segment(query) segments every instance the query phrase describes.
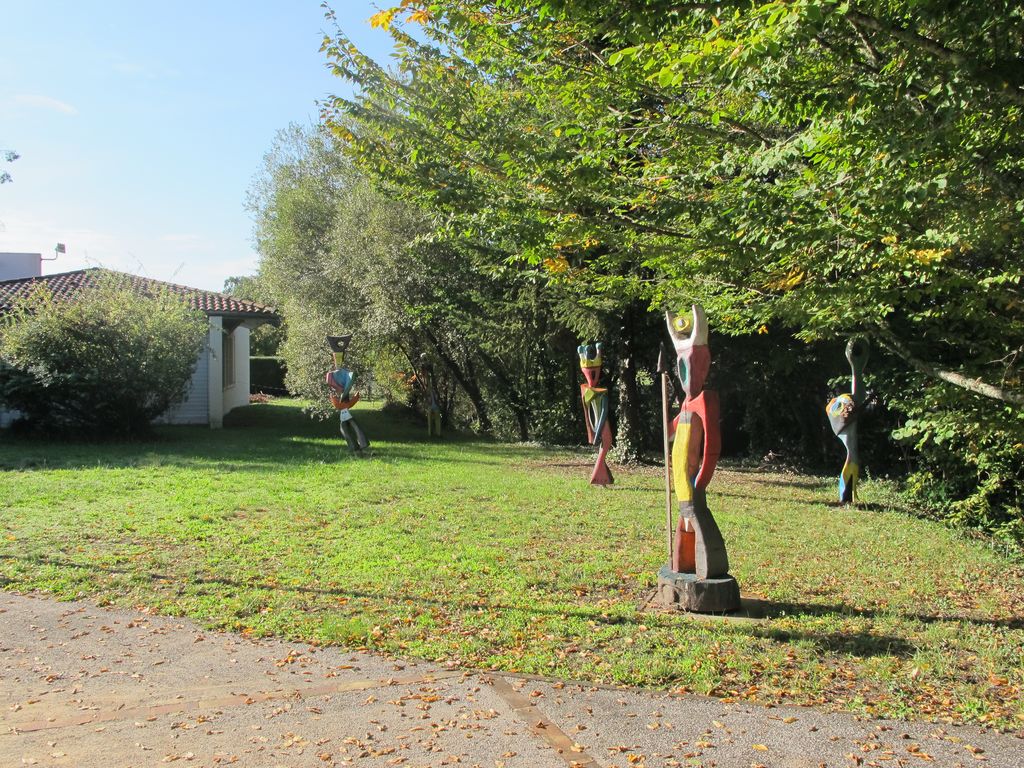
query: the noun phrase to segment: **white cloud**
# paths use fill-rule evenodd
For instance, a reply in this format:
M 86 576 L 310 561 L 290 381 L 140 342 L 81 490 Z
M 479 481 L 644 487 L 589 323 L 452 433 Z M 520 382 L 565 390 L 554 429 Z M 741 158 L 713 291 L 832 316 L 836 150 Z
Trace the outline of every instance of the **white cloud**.
M 111 69 L 119 74 L 142 77 L 150 79 L 173 77 L 179 76 L 179 70 L 156 63 L 145 63 L 127 58 L 119 54 L 110 54 L 105 57 L 110 63 Z
M 147 72 L 145 68 L 140 64 L 127 61 L 119 61 L 113 64 L 113 69 L 118 72 L 124 74 L 146 74 Z
M 78 109 L 72 105 L 52 97 L 38 94 L 20 94 L 13 97 L 14 101 L 19 104 L 55 111 L 69 115 L 78 115 Z
M 164 242 L 181 245 L 198 245 L 203 243 L 203 238 L 197 234 L 185 233 L 164 234 L 160 239 Z

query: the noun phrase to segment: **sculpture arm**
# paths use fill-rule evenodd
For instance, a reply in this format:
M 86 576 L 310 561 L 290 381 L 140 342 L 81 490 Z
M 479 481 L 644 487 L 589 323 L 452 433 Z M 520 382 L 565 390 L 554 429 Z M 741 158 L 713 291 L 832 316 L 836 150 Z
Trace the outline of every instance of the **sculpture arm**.
M 606 390 L 599 390 L 597 395 L 593 399 L 593 406 L 597 412 L 597 417 L 593 425 L 593 429 L 594 435 L 592 439 L 593 443 L 597 444 L 603 433 L 607 422 L 609 398 Z
M 704 490 L 708 486 L 715 470 L 721 449 L 719 418 L 719 402 L 717 392 L 711 391 L 705 391 L 687 403 L 687 409 L 701 419 L 703 426 L 703 453 L 701 465 L 694 482 L 695 489 Z

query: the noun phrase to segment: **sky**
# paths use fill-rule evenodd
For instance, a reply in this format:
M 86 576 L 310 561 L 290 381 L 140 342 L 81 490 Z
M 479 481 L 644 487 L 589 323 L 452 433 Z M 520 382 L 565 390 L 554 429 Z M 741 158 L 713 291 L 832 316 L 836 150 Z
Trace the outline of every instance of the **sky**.
M 0 150 L 15 150 L 21 158 L 2 165 L 14 181 L 0 185 L 0 252 L 39 252 L 52 258 L 57 242 L 66 244 L 67 253 L 42 263 L 44 275 L 96 265 L 209 290 L 220 290 L 228 276 L 255 274 L 259 261 L 252 242 L 252 218 L 245 208 L 246 195 L 277 132 L 291 123 L 314 125 L 320 113 L 316 102 L 330 95 L 351 95 L 351 85 L 327 72 L 320 46 L 324 32 L 332 31 L 318 0 L 181 0 L 174 2 L 91 0 L 35 2 L 0 0 L 3 40 L 0 50 Z M 388 35 L 367 22 L 385 0 L 333 0 L 339 26 L 365 52 L 385 64 L 391 49 Z

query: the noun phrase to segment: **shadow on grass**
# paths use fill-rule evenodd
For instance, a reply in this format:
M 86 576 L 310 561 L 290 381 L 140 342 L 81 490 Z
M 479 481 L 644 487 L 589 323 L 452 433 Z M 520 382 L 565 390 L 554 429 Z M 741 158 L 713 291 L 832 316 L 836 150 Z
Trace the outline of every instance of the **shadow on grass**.
M 828 485 L 829 478 L 811 479 L 805 476 L 792 478 L 780 473 L 772 475 L 770 469 L 760 469 L 726 465 L 719 465 L 722 472 L 753 476 L 760 483 L 782 487 L 809 490 L 820 490 Z
M 242 591 L 255 590 L 334 597 L 360 598 L 384 602 L 415 603 L 465 611 L 493 611 L 576 618 L 609 626 L 636 626 L 651 622 L 652 615 L 641 610 L 632 615 L 612 616 L 596 611 L 547 607 L 510 605 L 482 600 L 454 600 L 399 593 L 387 593 L 361 589 L 326 588 L 239 581 L 222 577 L 191 576 L 187 585 L 208 585 Z M 892 635 L 880 635 L 869 631 L 822 632 L 733 621 L 734 617 L 705 617 L 701 619 L 727 632 L 745 634 L 780 643 L 811 642 L 822 652 L 860 656 L 894 656 L 904 658 L 912 656 L 918 648 L 904 638 Z M 750 599 L 743 599 L 743 617 L 766 619 L 803 616 L 875 618 L 881 614 L 844 605 L 809 604 Z M 47 566 L 88 570 L 170 584 L 181 584 L 181 579 L 167 574 L 86 563 L 48 556 L 23 556 L 0 554 L 0 560 L 16 560 Z M 903 613 L 900 617 L 925 623 L 952 622 L 1019 629 L 1024 628 L 1024 619 L 999 620 L 970 617 Z M 685 618 L 686 614 L 659 611 L 656 615 L 663 617 L 674 627 L 680 627 L 672 618 Z M 16 583 L 0 576 L 0 586 Z
M 835 654 L 862 657 L 891 657 L 907 658 L 912 657 L 917 651 L 917 647 L 903 638 L 889 635 L 878 635 L 868 632 L 852 632 L 818 633 L 799 631 L 786 631 L 758 628 L 756 634 L 780 643 L 789 643 L 802 640 L 813 642 L 819 651 Z
M 240 409 L 226 416 L 224 430 L 213 431 L 203 426 L 158 427 L 152 440 L 109 442 L 61 441 L 36 438 L 11 438 L 0 441 L 0 472 L 94 468 L 208 467 L 223 471 L 277 471 L 288 466 L 370 460 L 437 461 L 496 465 L 522 458 L 522 449 L 464 433 L 451 432 L 441 439 L 432 439 L 405 418 L 392 416 L 377 409 L 354 409 L 354 413 L 372 443 L 369 457 L 352 456 L 339 432 L 337 419 L 317 420 L 305 416 L 298 408 L 256 405 Z M 461 446 L 484 449 L 471 459 L 462 458 L 457 454 Z
M 823 604 L 776 601 L 754 598 L 743 598 L 743 612 L 747 617 L 772 619 L 797 616 L 836 617 L 843 617 L 873 619 L 894 615 L 904 619 L 914 620 L 927 624 L 943 622 L 957 622 L 976 625 L 997 627 L 1015 630 L 1024 629 L 1024 617 L 1005 619 L 993 619 L 970 616 L 887 611 L 878 611 L 870 609 L 863 609 L 841 604 Z
M 762 494 L 738 492 L 734 490 L 726 490 L 719 486 L 713 485 L 708 488 L 709 499 L 717 496 L 731 498 L 744 499 L 763 502 L 770 500 L 774 502 L 781 500 L 770 493 Z M 827 505 L 830 503 L 825 499 L 820 497 L 792 496 L 786 496 L 781 498 L 782 502 L 809 505 Z
M 917 517 L 927 517 L 909 504 L 868 502 L 844 503 L 832 498 L 806 496 L 802 495 L 788 495 L 781 498 L 782 502 L 800 504 L 810 506 L 821 506 L 832 509 L 854 512 L 895 512 Z M 719 485 L 712 485 L 708 490 L 708 495 L 711 499 L 717 496 L 729 498 L 745 499 L 761 502 L 768 500 L 779 501 L 780 499 L 769 494 L 747 493 L 735 490 L 730 487 L 724 488 Z M 772 484 L 769 478 L 764 478 L 764 484 Z

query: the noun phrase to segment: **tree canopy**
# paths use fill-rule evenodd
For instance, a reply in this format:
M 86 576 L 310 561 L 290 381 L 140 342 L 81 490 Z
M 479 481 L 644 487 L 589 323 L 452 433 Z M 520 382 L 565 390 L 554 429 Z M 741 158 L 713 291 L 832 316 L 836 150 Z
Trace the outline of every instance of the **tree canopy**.
M 717 328 L 738 334 L 783 330 L 804 342 L 863 332 L 888 354 L 886 395 L 905 415 L 900 435 L 934 457 L 932 476 L 946 474 L 937 464 L 972 464 L 973 479 L 998 477 L 1000 503 L 1021 506 L 1012 479 L 1021 472 L 1021 358 L 1024 342 L 1021 290 L 1024 70 L 1024 18 L 1018 4 L 812 0 L 769 2 L 673 3 L 655 0 L 616 5 L 586 0 L 464 0 L 442 4 L 408 0 L 373 17 L 397 41 L 396 65 L 387 70 L 362 54 L 340 31 L 323 42 L 336 72 L 360 86 L 356 98 L 332 100 L 324 115 L 357 164 L 383 189 L 418 205 L 447 237 L 470 244 L 499 264 L 513 259 L 533 265 L 587 306 L 614 308 L 641 303 L 654 309 L 695 299 L 705 304 Z M 998 468 L 977 463 L 978 446 L 993 440 L 1003 447 Z
M 474 422 L 482 430 L 525 440 L 538 435 L 558 439 L 572 428 L 575 410 L 572 354 L 576 342 L 555 315 L 558 286 L 548 286 L 537 270 L 503 268 L 434 235 L 433 225 L 418 207 L 382 195 L 341 153 L 330 133 L 292 128 L 280 135 L 253 190 L 251 205 L 256 217 L 256 241 L 261 254 L 260 286 L 284 312 L 287 336 L 281 350 L 288 363 L 289 388 L 328 408 L 322 376 L 329 359 L 323 342 L 325 334 L 354 333 L 347 361 L 364 377 L 372 376 L 376 388 L 401 401 L 418 398 L 414 377 L 422 353 L 437 367 L 436 381 L 447 418 Z
M 1023 134 L 1020 129 L 1023 20 L 1009 3 L 968 9 L 946 3 L 804 3 L 636 3 L 613 9 L 596 2 L 406 3 L 375 18 L 392 29 L 400 48 L 397 72 L 384 71 L 340 38 L 326 44 L 340 71 L 363 87 L 355 101 L 335 100 L 333 122 L 369 170 L 448 218 L 452 227 L 547 267 L 554 276 L 605 291 L 637 293 L 657 304 L 683 295 L 704 301 L 720 323 L 742 332 L 779 320 L 809 339 L 865 330 L 916 369 L 990 397 L 1021 403 L 1015 351 L 1023 335 L 1019 307 Z M 401 17 L 422 26 L 429 42 L 420 42 L 395 26 Z

